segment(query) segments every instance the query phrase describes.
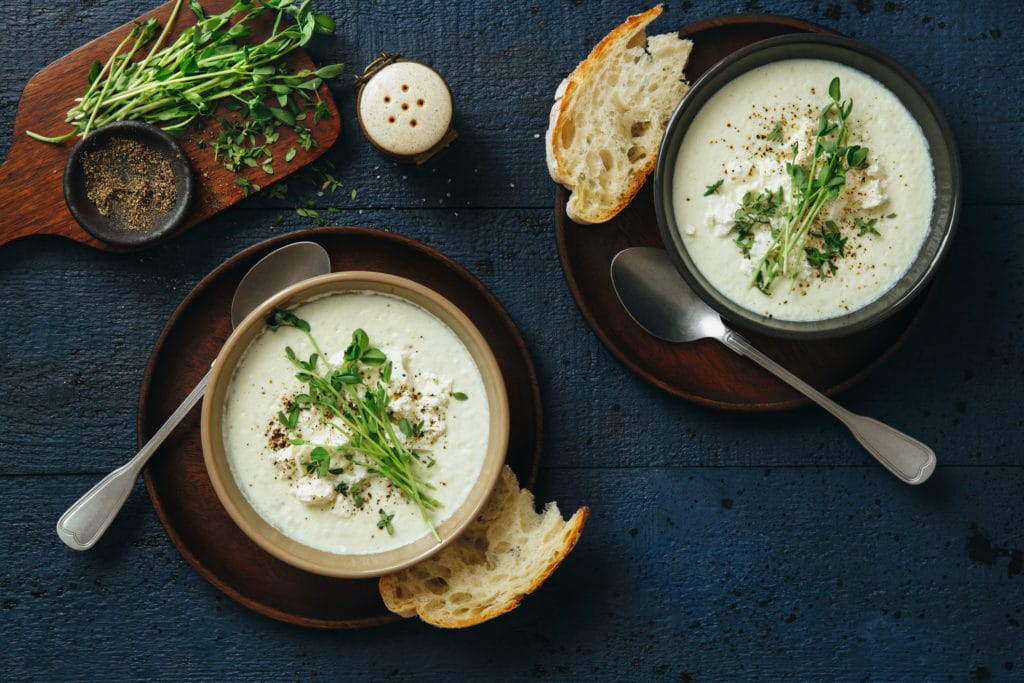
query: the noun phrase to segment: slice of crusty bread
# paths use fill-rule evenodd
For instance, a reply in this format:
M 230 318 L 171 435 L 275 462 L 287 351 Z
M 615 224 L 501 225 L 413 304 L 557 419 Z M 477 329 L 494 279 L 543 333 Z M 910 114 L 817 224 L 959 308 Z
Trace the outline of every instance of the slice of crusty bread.
M 569 218 L 578 223 L 599 223 L 609 220 L 629 204 L 654 168 L 660 143 L 671 114 L 688 89 L 683 71 L 693 44 L 673 33 L 646 37 L 644 28 L 662 12 L 663 6 L 659 5 L 644 13 L 632 16 L 604 38 L 557 89 L 546 136 L 547 165 L 552 179 L 573 192 L 566 207 Z
M 513 471 L 506 465 L 486 505 L 478 516 L 457 539 L 434 556 L 392 575 L 381 577 L 379 584 L 380 593 L 388 609 L 404 617 L 419 615 L 423 621 L 439 627 L 462 628 L 483 622 L 514 609 L 525 595 L 537 589 L 563 560 L 576 543 L 589 512 L 588 507 L 582 507 L 568 520 L 563 520 L 556 503 L 548 503 L 542 513 L 535 513 L 533 493 L 520 487 Z

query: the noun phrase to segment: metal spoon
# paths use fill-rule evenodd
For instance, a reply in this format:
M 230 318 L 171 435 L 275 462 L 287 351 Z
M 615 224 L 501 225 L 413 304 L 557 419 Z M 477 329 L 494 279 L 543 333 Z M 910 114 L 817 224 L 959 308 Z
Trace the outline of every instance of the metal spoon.
M 863 447 L 894 475 L 908 484 L 920 484 L 929 478 L 936 465 L 935 454 L 928 446 L 876 420 L 852 413 L 831 400 L 752 346 L 748 340 L 726 326 L 717 313 L 701 300 L 681 277 L 665 252 L 660 249 L 638 247 L 624 250 L 616 255 L 611 264 L 611 278 L 618 298 L 632 318 L 652 336 L 671 342 L 689 342 L 704 338 L 716 339 L 738 354 L 749 358 L 815 402 L 843 423 Z
M 209 371 L 161 427 L 132 459 L 109 474 L 72 505 L 58 520 L 56 530 L 59 537 L 69 547 L 76 550 L 87 550 L 94 546 L 108 528 L 128 497 L 142 468 L 166 438 L 203 396 L 209 377 Z M 231 306 L 232 326 L 236 326 L 251 312 L 274 294 L 293 284 L 331 271 L 330 256 L 320 245 L 310 242 L 296 242 L 280 248 L 264 257 L 247 272 L 236 289 Z

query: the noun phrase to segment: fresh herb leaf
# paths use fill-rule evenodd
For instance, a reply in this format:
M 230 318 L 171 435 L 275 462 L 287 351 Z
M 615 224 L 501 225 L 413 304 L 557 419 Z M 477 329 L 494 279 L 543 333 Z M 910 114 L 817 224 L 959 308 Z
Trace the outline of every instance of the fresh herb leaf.
M 368 334 L 362 328 L 354 330 L 340 367 L 329 364 L 311 332 L 309 323 L 289 312 L 277 310 L 267 319 L 270 328 L 293 327 L 304 333 L 315 350 L 308 361 L 302 360 L 291 347 L 286 347 L 285 356 L 300 371 L 294 376 L 307 387 L 291 402 L 288 413 L 279 413 L 279 421 L 289 429 L 289 438 L 296 438 L 293 432 L 297 424 L 300 407 L 317 411 L 322 424 L 336 429 L 348 436 L 347 442 L 337 446 L 324 446 L 315 444 L 305 465 L 307 471 L 321 477 L 342 469 L 329 467 L 332 456 L 344 457 L 351 462 L 366 468 L 369 473 L 382 476 L 418 507 L 425 523 L 436 539 L 440 538 L 428 515 L 441 504 L 427 492 L 434 487 L 413 468 L 420 461 L 396 432 L 409 437 L 419 435 L 424 423 L 413 426 L 406 418 L 399 419 L 390 412 L 388 387 L 393 367 L 383 352 L 372 346 Z M 365 490 L 370 481 L 365 478 L 347 488 L 355 506 L 362 508 L 366 501 Z M 365 370 L 371 367 L 380 367 L 375 380 L 364 381 L 363 374 L 370 378 L 375 375 Z
M 304 463 L 307 472 L 314 473 L 319 477 L 324 477 L 329 473 L 331 456 L 328 450 L 321 446 L 317 446 L 310 451 L 309 460 Z
M 258 193 L 261 189 L 261 185 L 251 182 L 247 177 L 237 177 L 234 181 L 235 184 L 239 186 L 242 190 L 244 198 L 253 194 Z
M 388 514 L 382 509 L 379 510 L 380 518 L 377 524 L 377 528 L 386 530 L 388 534 L 393 536 L 394 533 L 392 521 L 394 517 L 394 513 Z
M 808 262 L 817 269 L 821 277 L 830 277 L 834 275 L 837 269 L 834 259 L 843 256 L 847 238 L 842 237 L 840 229 L 834 221 L 826 221 L 822 227 L 821 231 L 816 233 L 812 232 L 810 236 L 821 240 L 821 249 L 815 248 L 805 248 L 805 254 Z M 824 272 L 827 265 L 828 272 Z
M 365 500 L 363 494 L 369 483 L 367 479 L 362 479 L 350 486 L 349 493 L 356 507 L 361 509 L 365 504 Z
M 281 410 L 278 414 L 279 421 L 288 431 L 294 431 L 297 425 L 300 408 L 297 403 L 291 402 L 287 413 Z
M 744 194 L 741 204 L 734 214 L 734 224 L 732 230 L 736 233 L 735 242 L 745 256 L 748 256 L 754 241 L 755 230 L 762 226 L 769 225 L 784 200 L 782 187 L 775 191 L 766 189 L 760 193 L 748 192 Z
M 880 236 L 880 232 L 876 228 L 878 221 L 877 217 L 866 220 L 857 218 L 854 221 L 855 225 L 859 228 L 858 236 L 871 235 Z
M 464 401 L 468 400 L 468 396 L 464 392 L 456 391 L 451 394 L 452 398 L 458 401 Z
M 385 354 L 380 349 L 374 348 L 370 348 L 363 353 L 360 359 L 364 364 L 371 366 L 379 366 L 386 362 L 387 358 Z
M 776 121 L 772 129 L 766 138 L 768 141 L 779 142 L 783 141 L 782 128 L 782 123 L 781 119 Z
M 844 239 L 826 223 L 816 234 L 811 231 L 825 205 L 837 198 L 845 186 L 847 170 L 866 166 L 870 150 L 858 145 L 848 146 L 849 133 L 847 122 L 853 107 L 853 99 L 841 100 L 840 78 L 833 78 L 829 85 L 830 102 L 821 109 L 809 168 L 797 163 L 799 145 L 795 142 L 791 149 L 791 161 L 786 165 L 790 180 L 789 201 L 778 209 L 782 216 L 775 216 L 769 246 L 755 267 L 751 283 L 768 295 L 776 278 L 789 274 L 795 279 L 798 254 L 802 253 L 823 276 L 835 273 L 835 258 L 843 255 Z M 808 240 L 814 236 L 822 242 L 820 246 L 808 246 Z M 749 255 L 749 246 L 744 253 Z
M 293 327 L 302 331 L 308 334 L 311 330 L 309 323 L 288 311 L 277 309 L 271 315 L 267 322 L 268 327 L 273 331 L 283 327 Z M 294 351 L 291 351 L 290 347 L 285 348 L 290 360 L 294 358 Z
M 720 179 L 715 182 L 707 186 L 704 193 L 704 196 L 709 196 L 716 193 L 721 186 L 724 182 L 724 179 Z

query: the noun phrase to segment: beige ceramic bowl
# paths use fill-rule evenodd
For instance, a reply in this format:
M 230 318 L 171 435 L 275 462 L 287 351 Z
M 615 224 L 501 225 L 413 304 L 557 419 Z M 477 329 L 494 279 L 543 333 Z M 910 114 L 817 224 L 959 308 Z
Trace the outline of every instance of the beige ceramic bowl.
M 261 305 L 238 326 L 223 347 L 214 364 L 202 409 L 201 433 L 205 464 L 215 491 L 228 513 L 245 534 L 274 557 L 306 571 L 339 578 L 363 578 L 391 573 L 428 557 L 456 538 L 466 525 L 474 519 L 493 488 L 505 459 L 509 429 L 508 399 L 499 366 L 485 339 L 465 314 L 452 303 L 431 289 L 410 280 L 382 273 L 353 271 L 323 275 L 292 286 Z M 487 395 L 490 419 L 487 451 L 481 472 L 464 502 L 438 529 L 441 543 L 428 534 L 405 546 L 374 554 L 336 554 L 309 547 L 290 538 L 269 524 L 254 510 L 234 479 L 225 450 L 222 430 L 226 395 L 235 369 L 245 351 L 266 326 L 265 322 L 275 309 L 292 309 L 309 300 L 325 295 L 353 291 L 371 291 L 397 296 L 423 308 L 447 325 L 466 346 L 480 371 Z

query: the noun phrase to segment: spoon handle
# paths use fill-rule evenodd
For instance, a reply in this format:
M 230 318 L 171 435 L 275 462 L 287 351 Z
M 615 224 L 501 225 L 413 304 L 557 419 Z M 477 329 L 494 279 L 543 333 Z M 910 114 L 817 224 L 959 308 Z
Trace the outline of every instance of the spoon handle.
M 57 522 L 56 531 L 61 540 L 71 549 L 83 551 L 92 548 L 102 536 L 119 512 L 132 490 L 142 468 L 166 438 L 203 396 L 209 377 L 209 371 L 161 427 L 131 460 L 111 472 L 67 509 Z
M 874 457 L 893 474 L 907 484 L 922 484 L 933 473 L 936 463 L 935 453 L 928 446 L 889 426 L 876 420 L 850 412 L 821 393 L 757 349 L 745 338 L 731 329 L 726 329 L 719 341 L 740 355 L 751 359 L 829 412 L 845 425 L 860 444 Z

